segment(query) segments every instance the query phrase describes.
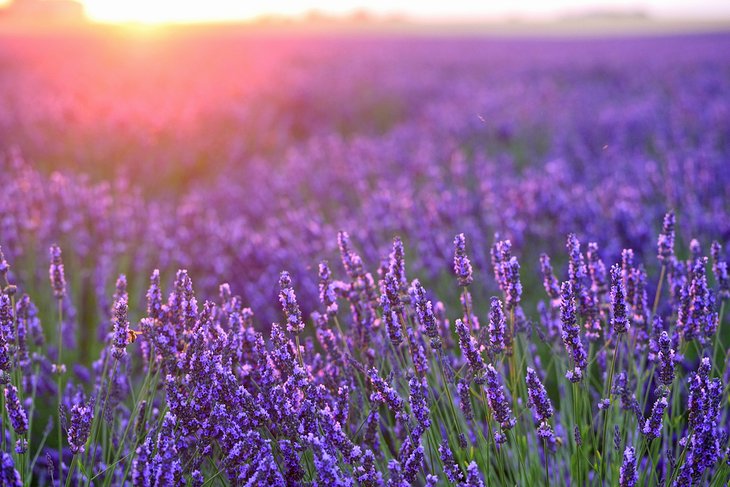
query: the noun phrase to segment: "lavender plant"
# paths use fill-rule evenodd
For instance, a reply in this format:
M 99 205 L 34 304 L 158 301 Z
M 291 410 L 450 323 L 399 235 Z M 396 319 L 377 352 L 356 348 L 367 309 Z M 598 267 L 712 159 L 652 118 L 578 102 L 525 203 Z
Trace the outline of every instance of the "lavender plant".
M 113 325 L 90 369 L 75 363 L 67 374 L 59 374 L 57 349 L 41 340 L 21 340 L 20 331 L 34 329 L 32 296 L 24 295 L 17 305 L 8 262 L 2 258 L 6 287 L 0 303 L 0 334 L 3 354 L 3 485 L 208 485 L 214 482 L 230 485 L 560 485 L 574 483 L 633 485 L 721 485 L 728 479 L 727 349 L 721 338 L 723 308 L 709 296 L 719 295 L 723 280 L 709 281 L 702 267 L 708 261 L 697 254 L 684 285 L 691 295 L 688 315 L 683 302 L 657 292 L 659 301 L 648 308 L 646 322 L 636 326 L 636 301 L 628 298 L 640 281 L 630 279 L 638 261 L 625 250 L 623 263 L 611 266 L 611 292 L 598 292 L 581 264 L 577 239 L 570 237 L 567 274 L 559 292 L 550 262 L 544 254 L 533 266 L 534 282 L 545 281 L 546 297 L 559 307 L 559 335 L 551 334 L 549 316 L 527 324 L 516 320 L 514 312 L 533 300 L 522 290 L 516 257 L 500 243 L 495 273 L 510 303 L 507 318 L 498 297 L 487 303 L 489 326 L 480 332 L 478 299 L 461 299 L 470 306 L 455 306 L 453 326 L 439 324 L 448 308 L 435 314 L 429 292 L 417 279 L 407 288 L 404 244 L 397 238 L 378 291 L 358 257 L 353 241 L 340 236 L 345 266 L 341 282 L 326 264 L 320 265 L 321 308 L 308 313 L 299 306 L 290 274 L 282 272 L 279 282 L 282 325 L 274 323 L 266 334 L 242 299 L 223 284 L 218 301 L 203 301 L 202 308 L 187 271 L 178 271 L 166 303 L 162 298 L 161 273 L 154 270 L 145 300 L 135 300 L 124 278 L 117 281 L 111 318 Z M 64 294 L 72 291 L 73 267 L 62 267 L 59 247 L 51 248 L 51 284 L 38 302 L 62 307 Z M 660 262 L 646 267 L 660 269 L 679 254 L 662 253 L 667 240 L 659 238 Z M 464 264 L 457 264 L 453 285 L 465 291 Z M 512 355 L 507 354 L 502 340 L 512 324 Z M 592 305 L 581 307 L 579 294 L 591 290 Z M 468 261 L 457 236 L 456 263 Z M 363 312 L 372 312 L 374 320 L 365 327 Z M 597 246 L 592 244 L 590 262 L 597 262 Z M 487 278 L 473 271 L 474 281 Z M 74 361 L 73 348 L 64 361 Z

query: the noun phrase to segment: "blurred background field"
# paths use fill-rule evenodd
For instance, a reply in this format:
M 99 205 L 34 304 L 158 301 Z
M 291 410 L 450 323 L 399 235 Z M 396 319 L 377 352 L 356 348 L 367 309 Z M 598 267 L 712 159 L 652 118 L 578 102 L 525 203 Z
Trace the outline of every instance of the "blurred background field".
M 71 303 L 90 329 L 119 272 L 129 275 L 133 300 L 141 298 L 142 283 L 157 266 L 170 281 L 176 268 L 188 268 L 196 285 L 212 294 L 224 280 L 256 311 L 263 325 L 276 318 L 276 277 L 282 268 L 292 272 L 307 310 L 316 303 L 316 262 L 336 258 L 336 231 L 349 230 L 371 268 L 378 267 L 396 234 L 406 241 L 415 274 L 431 287 L 456 296 L 450 275 L 452 235 L 464 231 L 475 244 L 476 265 L 484 270 L 495 234 L 512 239 L 519 253 L 534 264 L 540 251 L 558 254 L 569 231 L 600 243 L 607 260 L 615 260 L 624 246 L 651 253 L 662 214 L 675 207 L 683 235 L 726 241 L 730 235 L 728 170 L 730 111 L 730 38 L 721 18 L 655 18 L 642 11 L 594 11 L 539 19 L 413 21 L 407 17 L 356 12 L 343 17 L 314 14 L 292 20 L 283 16 L 222 24 L 92 23 L 67 13 L 5 15 L 0 26 L 0 138 L 5 196 L 0 203 L 1 243 L 20 274 L 34 268 L 23 263 L 43 259 L 51 241 L 63 244 L 78 284 Z M 45 283 L 45 270 L 39 265 L 36 276 L 20 276 L 29 288 Z M 46 2 L 20 2 L 26 9 Z M 484 279 L 484 294 L 496 288 Z

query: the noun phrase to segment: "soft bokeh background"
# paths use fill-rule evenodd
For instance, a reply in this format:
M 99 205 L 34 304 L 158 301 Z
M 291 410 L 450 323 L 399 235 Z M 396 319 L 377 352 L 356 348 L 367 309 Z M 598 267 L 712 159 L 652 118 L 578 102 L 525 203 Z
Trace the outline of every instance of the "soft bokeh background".
M 566 233 L 598 241 L 611 262 L 626 245 L 651 255 L 662 214 L 675 206 L 686 242 L 693 236 L 726 241 L 730 232 L 725 166 L 730 144 L 721 127 L 730 126 L 730 36 L 726 35 L 728 5 L 720 1 L 680 2 L 515 2 L 479 7 L 466 2 L 449 2 L 446 8 L 387 2 L 370 3 L 367 12 L 356 2 L 314 2 L 303 8 L 284 1 L 242 8 L 240 2 L 135 2 L 20 0 L 0 13 L 0 141 L 9 191 L 0 208 L 3 224 L 0 240 L 19 270 L 45 260 L 49 242 L 60 241 L 68 249 L 69 271 L 78 279 L 74 301 L 82 322 L 102 307 L 118 273 L 126 271 L 138 298 L 152 269 L 159 266 L 169 281 L 177 267 L 189 268 L 196 285 L 213 295 L 219 282 L 229 281 L 266 323 L 276 318 L 276 277 L 282 268 L 292 271 L 305 307 L 316 301 L 316 264 L 323 258 L 336 259 L 336 231 L 350 230 L 372 270 L 379 265 L 396 233 L 405 239 L 415 275 L 447 295 L 456 293 L 449 276 L 453 234 L 465 231 L 473 244 L 485 295 L 496 285 L 487 281 L 488 248 L 497 233 L 512 240 L 531 265 L 542 250 L 561 255 Z M 45 266 L 37 266 L 36 276 L 25 276 L 28 286 L 46 286 Z M 535 272 L 524 278 L 540 283 Z

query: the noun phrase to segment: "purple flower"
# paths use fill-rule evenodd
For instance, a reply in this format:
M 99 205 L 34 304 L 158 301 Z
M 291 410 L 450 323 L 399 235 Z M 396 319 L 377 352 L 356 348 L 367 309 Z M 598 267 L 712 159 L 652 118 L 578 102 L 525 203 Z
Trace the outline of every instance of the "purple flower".
M 28 448 L 28 440 L 25 438 L 21 437 L 16 440 L 16 444 L 14 449 L 17 454 L 23 454 L 27 452 Z
M 721 301 L 730 299 L 730 278 L 728 274 L 728 263 L 721 258 L 722 246 L 716 241 L 712 243 L 711 252 L 713 264 L 712 268 L 718 287 L 718 296 Z
M 689 427 L 696 430 L 700 425 L 702 421 L 706 406 L 706 396 L 709 385 L 709 375 L 711 368 L 711 364 L 708 356 L 701 359 L 697 372 L 691 377 L 689 383 L 688 409 L 688 415 Z
M 20 475 L 15 466 L 12 456 L 5 452 L 1 452 L 2 457 L 0 467 L 0 485 L 11 487 L 22 487 L 23 484 Z
M 572 357 L 573 363 L 573 370 L 569 370 L 565 376 L 572 382 L 579 382 L 583 376 L 583 371 L 587 366 L 587 356 L 582 342 L 579 335 L 580 329 L 577 323 L 577 319 L 573 291 L 573 287 L 570 281 L 566 281 L 562 283 L 561 296 L 561 314 L 562 338 L 568 354 Z
M 410 485 L 412 485 L 418 474 L 423 469 L 424 455 L 424 449 L 422 445 L 418 445 L 417 447 L 410 449 L 408 456 L 404 458 L 403 465 L 403 479 Z
M 431 423 L 429 417 L 430 413 L 428 405 L 428 384 L 425 376 L 419 378 L 415 376 L 409 380 L 410 395 L 409 400 L 412 412 L 419 424 L 420 429 L 425 432 L 429 427 Z
M 490 252 L 491 259 L 495 280 L 503 293 L 506 293 L 508 284 L 504 272 L 504 264 L 510 260 L 511 256 L 511 244 L 510 240 L 505 240 L 503 241 L 498 241 L 491 247 Z
M 693 238 L 690 242 L 689 246 L 691 258 L 691 264 L 695 263 L 702 258 L 702 253 L 701 246 L 698 240 Z
M 719 242 L 715 240 L 711 245 L 710 254 L 712 259 L 712 263 L 713 273 L 717 274 L 716 267 L 721 261 L 722 246 Z
M 486 385 L 487 391 L 487 402 L 494 415 L 494 419 L 500 424 L 503 430 L 509 430 L 515 426 L 516 421 L 512 414 L 501 380 L 498 373 L 492 364 L 488 364 L 486 370 L 486 375 L 487 381 Z
M 590 242 L 587 247 L 586 255 L 588 259 L 588 271 L 591 281 L 591 289 L 599 299 L 607 292 L 606 271 L 605 265 L 598 255 L 598 244 L 594 242 Z
M 338 234 L 338 244 L 343 265 L 347 273 L 353 280 L 359 277 L 361 269 L 360 259 L 359 257 L 351 248 L 350 238 L 348 233 L 341 230 Z
M 18 363 L 24 371 L 28 371 L 31 363 L 28 348 L 27 339 L 28 329 L 30 324 L 31 314 L 31 303 L 28 295 L 23 295 L 18 301 L 16 305 L 16 330 Z
M 363 456 L 361 465 L 355 468 L 353 475 L 360 485 L 364 487 L 381 487 L 383 484 L 383 474 L 379 473 L 375 461 L 375 456 L 371 450 L 366 450 Z M 302 479 L 304 476 L 304 471 L 302 470 Z
M 634 276 L 632 271 L 634 267 L 634 251 L 631 249 L 623 249 L 622 252 L 621 274 L 625 292 L 625 299 L 628 304 L 632 303 L 634 298 L 634 293 L 635 287 Z
M 54 243 L 50 248 L 50 256 L 51 262 L 49 270 L 49 274 L 51 285 L 53 289 L 55 298 L 59 300 L 63 299 L 66 294 L 66 284 L 63 261 L 62 260 L 61 250 L 59 246 Z
M 664 385 L 667 386 L 671 385 L 674 379 L 674 372 L 675 352 L 671 347 L 671 339 L 666 331 L 662 331 L 659 338 L 659 342 L 658 365 L 659 369 L 658 374 L 659 382 Z
M 505 350 L 506 346 L 505 340 L 506 330 L 506 324 L 501 301 L 496 297 L 492 297 L 489 316 L 489 323 L 488 327 L 490 346 L 493 353 L 497 354 Z
M 638 266 L 640 267 L 632 269 L 632 274 L 635 285 L 633 300 L 631 303 L 631 307 L 633 312 L 633 319 L 640 324 L 645 324 L 648 318 L 647 300 L 648 300 L 646 288 L 646 273 L 642 266 Z
M 459 404 L 465 419 L 469 421 L 473 419 L 473 412 L 471 403 L 469 383 L 462 378 L 458 380 L 457 385 L 457 390 L 459 397 Z
M 661 434 L 663 413 L 668 406 L 668 401 L 666 397 L 662 396 L 655 401 L 650 417 L 645 422 L 642 429 L 642 433 L 650 440 L 659 437 Z
M 683 321 L 684 340 L 689 341 L 696 338 L 706 339 L 711 337 L 716 332 L 718 316 L 714 309 L 714 298 L 709 291 L 705 272 L 706 258 L 696 259 L 693 269 L 691 282 L 689 288 L 689 307 L 686 320 Z
M 620 469 L 619 486 L 622 487 L 635 487 L 637 479 L 635 449 L 628 445 L 624 451 L 622 465 Z
M 298 334 L 303 330 L 304 326 L 302 319 L 301 312 L 297 300 L 296 295 L 292 287 L 291 277 L 287 271 L 283 271 L 280 275 L 279 284 L 280 289 L 279 300 L 287 320 L 287 330 L 292 333 Z
M 401 330 L 401 326 L 398 315 L 391 307 L 391 303 L 387 296 L 383 294 L 381 297 L 382 317 L 385 324 L 385 327 L 391 342 L 396 349 L 402 342 L 403 338 Z
M 446 439 L 444 439 L 438 448 L 439 453 L 443 466 L 443 470 L 446 477 L 451 483 L 457 483 L 461 482 L 465 479 L 463 472 L 454 458 L 453 453 Z
M 399 461 L 395 459 L 391 459 L 388 463 L 389 479 L 387 483 L 387 487 L 409 487 L 411 484 L 403 479 L 402 469 Z
M 466 253 L 465 235 L 461 233 L 455 236 L 454 243 L 455 250 L 454 255 L 454 271 L 458 280 L 459 286 L 465 287 L 470 285 L 473 281 L 472 268 L 470 261 Z
M 117 279 L 115 286 L 115 292 L 113 298 L 114 302 L 123 297 L 128 298 L 127 285 L 127 279 L 124 274 L 120 274 Z
M 367 375 L 370 380 L 374 390 L 373 394 L 371 396 L 371 400 L 379 402 L 385 403 L 391 411 L 395 414 L 397 418 L 403 419 L 407 419 L 404 413 L 403 401 L 395 389 L 394 389 L 383 379 L 379 375 L 377 369 L 373 368 L 369 369 Z
M 580 243 L 575 234 L 572 233 L 568 235 L 566 245 L 569 255 L 568 278 L 575 288 L 577 293 L 579 293 L 588 275 L 586 264 L 580 249 Z
M 442 342 L 439 333 L 435 314 L 434 314 L 432 302 L 426 299 L 425 295 L 425 291 L 418 280 L 414 280 L 412 284 L 413 293 L 414 297 L 413 301 L 416 308 L 416 315 L 426 335 L 430 340 L 430 345 L 433 350 L 440 350 L 442 347 Z
M 466 358 L 472 373 L 477 381 L 481 381 L 484 370 L 484 362 L 481 355 L 477 341 L 470 333 L 463 321 L 461 319 L 457 319 L 455 323 L 457 334 L 459 338 L 459 342 L 462 353 Z
M 464 487 L 485 487 L 483 482 L 476 462 L 472 461 L 467 467 L 467 478 Z
M 681 466 L 676 485 L 692 485 L 698 483 L 705 471 L 713 467 L 722 457 L 722 450 L 721 445 L 727 442 L 721 439 L 722 430 L 720 426 L 721 410 L 721 404 L 724 388 L 719 379 L 710 380 L 709 375 L 711 365 L 708 358 L 703 358 L 696 374 L 690 379 L 688 408 L 690 436 L 680 440 L 680 444 L 687 449 L 688 453 L 685 461 Z
M 613 312 L 612 323 L 614 332 L 619 334 L 628 332 L 629 326 L 626 304 L 626 297 L 624 289 L 621 267 L 616 264 L 611 269 L 611 277 L 612 281 L 611 288 L 611 297 Z
M 728 262 L 722 261 L 717 264 L 717 270 L 715 275 L 718 285 L 718 298 L 722 301 L 730 300 L 730 276 L 728 270 Z
M 658 249 L 658 260 L 665 266 L 674 256 L 675 230 L 675 216 L 673 211 L 669 211 L 664 215 L 662 231 L 659 236 L 657 245 Z
M 337 297 L 334 285 L 331 278 L 331 272 L 326 261 L 322 261 L 319 265 L 319 295 L 320 301 L 325 307 L 326 313 L 331 316 L 336 315 L 338 310 Z
M 364 487 L 381 487 L 383 484 L 383 478 L 381 473 L 377 469 L 375 456 L 371 450 L 366 450 L 363 455 L 362 464 L 354 469 L 354 477 L 357 482 Z M 302 479 L 304 474 L 302 469 Z
M 560 301 L 560 289 L 558 281 L 553 272 L 550 259 L 548 255 L 543 253 L 540 257 L 541 272 L 543 277 L 543 285 L 548 295 L 554 303 Z
M 545 388 L 534 369 L 528 367 L 527 370 L 526 380 L 528 395 L 534 411 L 536 419 L 539 423 L 537 431 L 539 437 L 545 439 L 550 440 L 555 436 L 548 421 L 553 414 L 554 410 L 550 399 Z
M 536 371 L 530 367 L 527 367 L 526 381 L 528 394 L 530 401 L 533 406 L 536 415 L 539 421 L 547 421 L 554 413 L 552 403 L 543 384 L 538 376 Z
M 25 434 L 28 430 L 28 419 L 25 411 L 19 399 L 16 387 L 11 384 L 7 384 L 4 391 L 6 403 L 6 408 L 10 422 L 16 434 L 21 435 Z
M 128 305 L 126 297 L 122 297 L 114 304 L 114 314 L 113 318 L 114 322 L 114 328 L 113 347 L 112 354 L 115 359 L 120 360 L 126 355 L 126 348 L 128 341 L 129 324 L 128 317 Z
M 503 270 L 504 280 L 506 284 L 506 288 L 504 292 L 505 296 L 505 308 L 510 311 L 515 310 L 521 301 L 522 287 L 519 274 L 520 266 L 516 257 L 511 257 L 507 262 L 503 263 Z
M 12 302 L 10 298 L 7 294 L 2 293 L 0 296 L 0 344 L 4 345 L 15 341 L 12 305 Z
M 5 280 L 7 279 L 7 275 L 11 266 L 8 263 L 2 250 L 2 248 L 0 245 L 0 276 Z
M 399 237 L 395 237 L 393 241 L 393 246 L 389 258 L 389 273 L 393 275 L 394 279 L 397 284 L 398 294 L 406 294 L 407 290 L 407 280 L 405 266 L 405 253 L 402 241 Z
M 94 405 L 81 402 L 74 404 L 71 408 L 71 413 L 70 424 L 68 430 L 68 440 L 72 454 L 76 454 L 83 453 L 85 449 L 84 446 L 89 436 L 92 421 L 94 412 Z
M 162 293 L 160 287 L 160 273 L 158 269 L 155 269 L 150 278 L 150 285 L 146 294 L 147 302 L 147 314 L 149 318 L 161 321 L 163 318 L 162 302 L 163 303 Z

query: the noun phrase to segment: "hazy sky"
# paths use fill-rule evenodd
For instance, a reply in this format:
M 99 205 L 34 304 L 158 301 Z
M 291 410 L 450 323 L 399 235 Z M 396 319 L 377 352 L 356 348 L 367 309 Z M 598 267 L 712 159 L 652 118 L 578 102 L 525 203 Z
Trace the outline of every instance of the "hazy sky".
M 658 17 L 693 19 L 730 17 L 730 0 L 606 0 L 602 1 L 580 0 L 510 0 L 506 1 L 486 0 L 479 1 L 469 0 L 369 0 L 270 0 L 262 1 L 240 0 L 81 0 L 91 18 L 98 20 L 119 21 L 177 22 L 247 19 L 261 15 L 272 14 L 296 15 L 316 10 L 326 13 L 343 14 L 362 9 L 379 14 L 400 14 L 426 20 L 456 20 L 499 19 L 519 17 L 529 19 L 547 19 L 569 13 L 578 13 L 593 10 L 641 10 Z M 0 0 L 2 4 L 9 0 Z

